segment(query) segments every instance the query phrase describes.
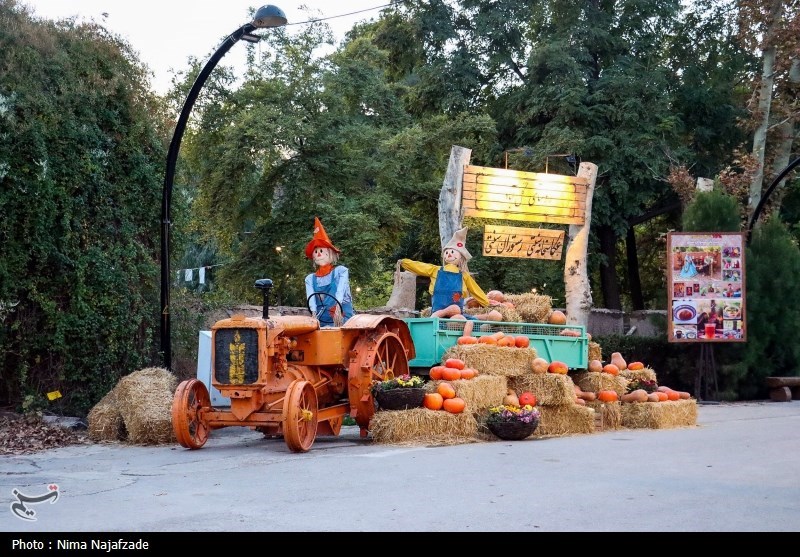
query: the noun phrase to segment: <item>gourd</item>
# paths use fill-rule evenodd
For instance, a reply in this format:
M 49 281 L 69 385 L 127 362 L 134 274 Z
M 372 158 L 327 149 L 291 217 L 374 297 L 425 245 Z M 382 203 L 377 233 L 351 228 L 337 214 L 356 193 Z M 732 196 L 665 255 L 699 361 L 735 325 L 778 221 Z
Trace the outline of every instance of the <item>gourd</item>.
M 597 399 L 603 402 L 614 402 L 620 399 L 616 391 L 610 390 L 602 390 L 597 393 Z
M 433 366 L 429 372 L 429 376 L 431 380 L 439 380 L 443 379 L 443 372 L 446 366 Z
M 424 394 L 423 402 L 423 406 L 428 409 L 433 410 L 438 410 L 442 409 L 443 405 L 444 399 L 441 394 L 432 392 Z
M 602 371 L 611 375 L 616 376 L 619 374 L 620 369 L 617 365 L 613 363 L 609 363 L 604 366 L 603 367 Z
M 466 404 L 463 398 L 456 397 L 451 398 L 443 400 L 443 409 L 450 413 L 457 414 L 463 412 L 465 408 Z
M 576 396 L 584 401 L 595 401 L 596 397 L 595 393 L 591 392 L 584 392 L 578 385 L 574 385 L 574 391 Z
M 505 396 L 502 401 L 503 405 L 514 406 L 520 406 L 520 401 L 514 390 L 509 388 Z
M 611 358 L 609 362 L 617 366 L 618 370 L 621 371 L 627 369 L 627 364 L 620 352 L 613 352 Z
M 659 399 L 658 392 L 652 392 L 654 393 L 649 393 L 647 398 L 647 402 L 659 402 Z
M 444 398 L 442 399 L 447 399 L 454 398 L 456 395 L 455 390 L 451 384 L 446 382 L 438 384 L 436 391 L 439 394 Z
M 668 400 L 673 401 L 690 398 L 690 394 L 687 392 L 682 392 L 676 391 L 668 387 L 664 386 L 660 386 L 657 388 L 657 392 L 666 393 L 668 396 Z
M 645 369 L 644 368 L 644 364 L 640 361 L 636 361 L 629 364 L 628 363 L 627 369 L 632 371 Z
M 536 396 L 532 392 L 527 391 L 518 396 L 520 406 L 530 405 L 531 406 L 535 406 L 537 401 Z
M 567 321 L 565 314 L 559 310 L 555 310 L 551 312 L 551 313 L 548 319 L 548 323 L 551 324 L 561 325 L 565 325 Z
M 456 358 L 447 358 L 444 364 L 447 367 L 453 368 L 461 370 L 465 368 L 465 363 L 463 360 Z
M 525 336 L 519 335 L 521 336 L 516 336 L 514 339 L 514 345 L 519 348 L 526 348 L 530 346 L 530 339 L 526 336 Z
M 469 336 L 462 336 L 457 339 L 457 344 L 462 345 L 474 344 L 478 343 L 478 339 L 477 337 Z
M 461 370 L 456 368 L 445 367 L 442 372 L 442 379 L 449 381 L 453 381 L 461 379 Z
M 647 402 L 648 398 L 648 393 L 643 389 L 638 389 L 623 395 L 620 398 L 622 402 L 632 403 L 633 402 Z
M 478 373 L 476 372 L 478 371 L 473 368 L 465 368 L 460 371 L 460 379 L 473 379 Z
M 600 360 L 594 359 L 589 362 L 588 369 L 591 372 L 602 372 L 603 368 L 603 364 Z
M 586 405 L 586 401 L 583 399 L 579 397 L 576 397 L 574 403 L 580 406 L 584 406 Z
M 537 374 L 545 374 L 548 370 L 549 362 L 543 358 L 539 357 L 535 357 L 531 364 L 532 373 Z

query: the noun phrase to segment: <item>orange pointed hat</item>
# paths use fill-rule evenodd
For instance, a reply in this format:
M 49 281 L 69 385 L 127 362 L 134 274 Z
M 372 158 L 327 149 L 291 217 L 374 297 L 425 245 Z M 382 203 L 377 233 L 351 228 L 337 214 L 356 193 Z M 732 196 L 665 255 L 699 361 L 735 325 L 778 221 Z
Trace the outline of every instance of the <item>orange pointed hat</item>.
M 313 250 L 318 247 L 323 247 L 332 249 L 338 254 L 342 252 L 332 244 L 323 226 L 317 216 L 315 220 L 312 240 L 307 245 L 305 249 L 305 254 L 308 259 L 312 259 Z

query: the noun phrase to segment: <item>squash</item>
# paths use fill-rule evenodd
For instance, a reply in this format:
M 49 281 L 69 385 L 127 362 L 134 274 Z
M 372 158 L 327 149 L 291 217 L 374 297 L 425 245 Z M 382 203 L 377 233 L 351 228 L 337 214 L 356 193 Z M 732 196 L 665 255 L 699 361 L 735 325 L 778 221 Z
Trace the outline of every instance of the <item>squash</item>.
M 478 342 L 478 343 L 483 344 L 493 345 L 497 345 L 497 340 L 493 336 L 487 335 L 488 336 L 483 336 L 479 337 Z
M 643 363 L 639 361 L 635 361 L 628 364 L 627 369 L 633 371 L 637 370 L 641 370 L 645 367 Z
M 619 397 L 616 391 L 610 390 L 600 390 L 597 394 L 597 399 L 602 402 L 614 402 L 619 400 Z
M 505 302 L 505 296 L 502 291 L 496 290 L 489 290 L 486 294 L 487 299 L 498 302 Z
M 680 400 L 680 394 L 676 391 L 671 391 L 667 393 L 669 402 L 670 401 L 675 401 Z
M 530 339 L 526 336 L 521 335 L 514 337 L 514 345 L 518 348 L 526 348 L 530 346 Z
M 683 400 L 691 398 L 691 394 L 688 392 L 678 391 L 679 395 L 681 400 Z
M 658 392 L 653 392 L 648 394 L 647 398 L 647 402 L 659 402 L 659 399 Z
M 589 362 L 588 369 L 589 372 L 598 372 L 596 373 L 602 372 L 603 368 L 603 364 L 600 360 L 594 359 Z
M 548 318 L 548 323 L 558 325 L 566 325 L 567 319 L 565 314 L 559 310 L 553 310 Z
M 648 393 L 643 389 L 638 389 L 623 395 L 619 398 L 623 402 L 629 403 L 638 402 L 647 402 L 648 397 Z
M 465 363 L 463 360 L 456 358 L 449 358 L 444 362 L 444 366 L 461 370 L 465 368 Z
M 441 394 L 434 392 L 425 393 L 423 400 L 423 407 L 432 410 L 438 410 L 442 409 L 443 405 L 444 399 Z
M 609 362 L 617 366 L 619 372 L 620 371 L 627 369 L 627 365 L 625 361 L 620 352 L 613 352 L 611 358 Z
M 449 413 L 458 414 L 464 411 L 466 404 L 463 398 L 455 397 L 453 398 L 445 399 L 443 402 L 443 409 Z
M 551 373 L 567 375 L 568 371 L 568 367 L 566 363 L 559 361 L 554 361 L 549 364 L 547 372 Z
M 518 398 L 520 406 L 527 406 L 525 405 L 536 406 L 537 399 L 535 395 L 529 391 L 521 393 Z
M 467 345 L 474 344 L 478 343 L 478 338 L 473 336 L 462 336 L 457 339 L 457 344 L 460 345 Z
M 447 382 L 443 382 L 437 385 L 436 392 L 441 395 L 443 399 L 447 399 L 454 398 L 456 395 L 455 390 L 451 384 Z
M 461 379 L 461 370 L 456 368 L 449 367 L 445 367 L 442 372 L 442 378 L 446 381 L 453 381 Z
M 611 375 L 616 376 L 618 375 L 620 370 L 618 366 L 615 364 L 611 363 L 604 365 L 602 371 Z
M 464 380 L 472 379 L 479 373 L 473 368 L 465 368 L 461 370 L 460 371 L 460 379 L 466 379 Z
M 497 345 L 503 347 L 514 347 L 515 345 L 515 340 L 513 336 L 504 336 L 497 341 Z
M 502 402 L 503 405 L 512 406 L 520 406 L 520 401 L 514 390 L 509 388 L 507 389 L 507 393 L 503 399 Z
M 667 393 L 663 392 L 657 392 L 654 394 L 657 394 L 659 402 L 668 401 L 669 397 Z
M 579 397 L 576 397 L 574 401 L 575 403 L 576 404 L 580 406 L 584 406 L 586 405 L 586 401 L 583 399 Z
M 533 374 L 545 374 L 548 370 L 549 362 L 543 358 L 537 357 L 532 360 L 531 367 Z
M 433 366 L 429 372 L 429 376 L 431 380 L 439 380 L 443 379 L 443 372 L 446 366 Z
M 585 392 L 577 385 L 573 385 L 575 394 L 577 397 L 585 401 L 595 401 L 596 397 L 595 393 L 591 392 Z

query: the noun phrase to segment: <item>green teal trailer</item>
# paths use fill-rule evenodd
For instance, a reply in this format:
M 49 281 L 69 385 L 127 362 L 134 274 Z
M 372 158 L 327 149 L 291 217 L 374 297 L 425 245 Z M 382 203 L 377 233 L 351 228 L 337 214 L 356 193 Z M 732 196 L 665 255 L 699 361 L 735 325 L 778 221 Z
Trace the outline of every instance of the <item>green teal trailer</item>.
M 504 334 L 529 337 L 530 345 L 538 355 L 549 362 L 558 361 L 564 362 L 570 369 L 580 370 L 588 368 L 588 337 L 584 326 L 485 321 L 475 320 L 472 336 L 479 337 L 502 331 Z M 460 320 L 431 317 L 429 318 L 405 318 L 404 321 L 408 324 L 416 354 L 415 358 L 408 362 L 413 374 L 427 375 L 430 367 L 441 364 L 443 354 L 456 343 L 463 332 L 465 321 Z M 580 336 L 567 336 L 560 333 L 567 329 L 580 332 Z

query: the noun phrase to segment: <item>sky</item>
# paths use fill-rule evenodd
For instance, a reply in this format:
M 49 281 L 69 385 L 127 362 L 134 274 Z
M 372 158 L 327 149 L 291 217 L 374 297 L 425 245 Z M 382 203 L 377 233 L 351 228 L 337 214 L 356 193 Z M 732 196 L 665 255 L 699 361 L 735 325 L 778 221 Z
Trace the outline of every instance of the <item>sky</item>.
M 151 86 L 155 92 L 164 95 L 170 87 L 172 76 L 171 70 L 185 70 L 191 56 L 205 62 L 221 43 L 223 39 L 249 20 L 249 9 L 272 3 L 283 10 L 289 20 L 287 29 L 290 33 L 300 30 L 294 26 L 313 19 L 332 18 L 326 20 L 338 41 L 357 23 L 376 19 L 380 13 L 379 7 L 389 4 L 392 0 L 276 0 L 262 3 L 256 0 L 19 0 L 20 4 L 27 5 L 36 17 L 52 20 L 75 17 L 80 21 L 96 21 L 126 40 L 139 54 L 139 58 L 153 73 Z M 241 41 L 233 47 L 218 64 L 237 68 L 244 68 L 246 42 Z M 304 5 L 311 11 L 301 10 Z

